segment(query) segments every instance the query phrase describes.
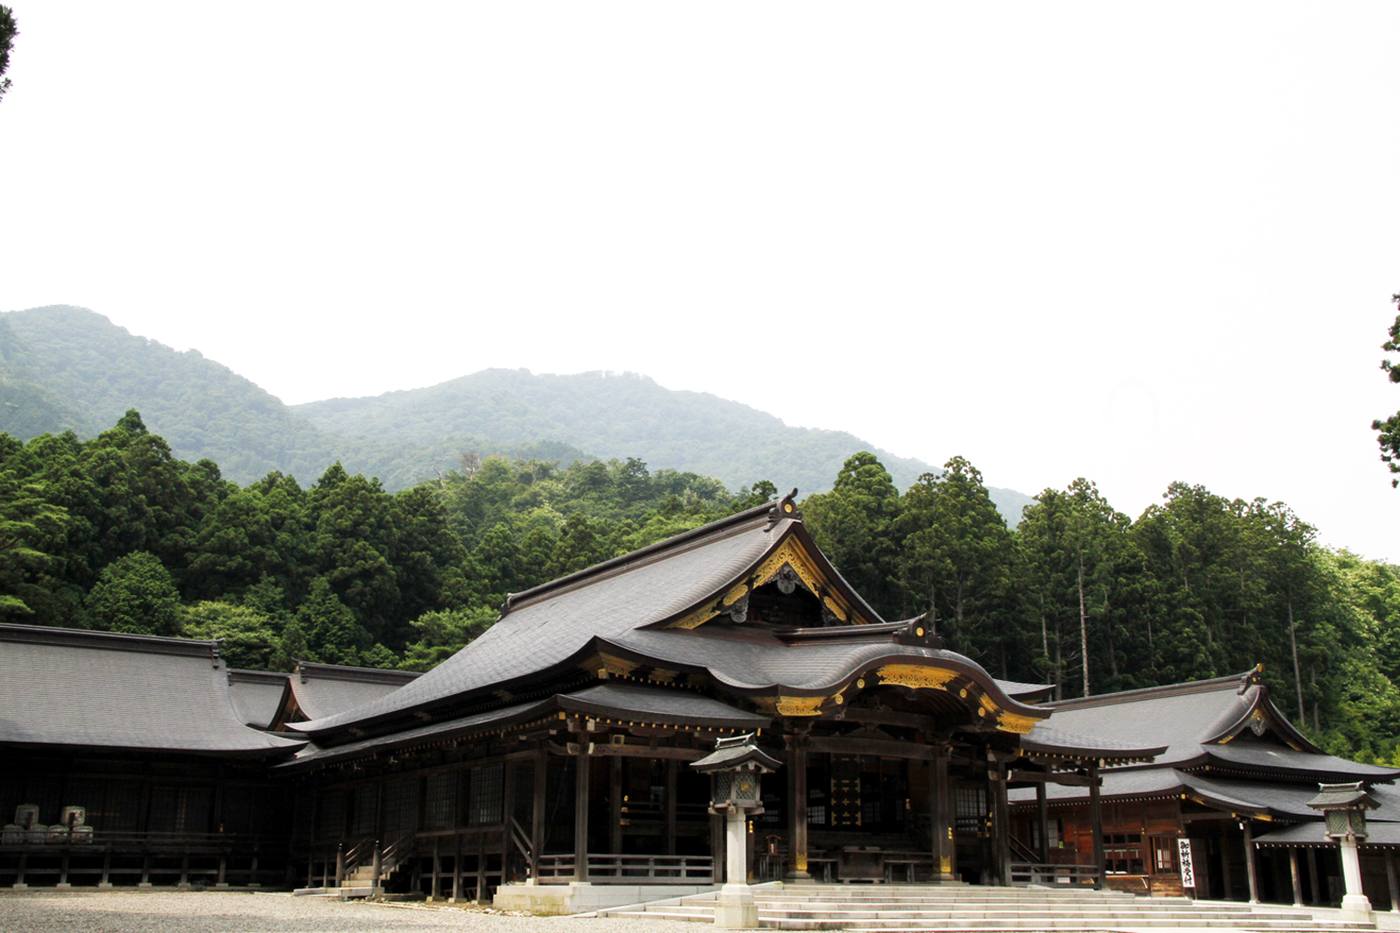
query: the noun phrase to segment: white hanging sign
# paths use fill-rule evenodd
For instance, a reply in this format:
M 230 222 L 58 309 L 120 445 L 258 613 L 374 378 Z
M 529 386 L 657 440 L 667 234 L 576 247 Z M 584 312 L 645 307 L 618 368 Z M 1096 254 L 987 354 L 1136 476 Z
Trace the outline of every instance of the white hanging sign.
M 1179 867 L 1183 888 L 1195 888 L 1191 843 L 1188 838 L 1178 838 Z

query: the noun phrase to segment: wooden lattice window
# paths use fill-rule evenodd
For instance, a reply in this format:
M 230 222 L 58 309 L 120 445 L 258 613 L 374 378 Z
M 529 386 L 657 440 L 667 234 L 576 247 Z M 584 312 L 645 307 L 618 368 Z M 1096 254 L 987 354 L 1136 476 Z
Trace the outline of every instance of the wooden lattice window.
M 500 763 L 472 768 L 469 773 L 469 822 L 474 825 L 499 823 L 502 818 L 503 788 L 503 767 Z
M 434 830 L 452 828 L 456 821 L 456 773 L 444 771 L 433 774 L 426 779 L 424 817 L 426 828 Z

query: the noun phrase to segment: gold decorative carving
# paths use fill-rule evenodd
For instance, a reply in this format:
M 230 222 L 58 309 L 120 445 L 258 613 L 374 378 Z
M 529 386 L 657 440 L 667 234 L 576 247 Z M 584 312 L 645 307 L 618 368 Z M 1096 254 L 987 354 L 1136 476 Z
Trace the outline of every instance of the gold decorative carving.
M 806 852 L 800 852 L 794 855 L 794 861 L 796 870 L 800 872 L 806 872 L 808 869 L 808 856 Z
M 610 676 L 618 676 L 625 677 L 631 675 L 639 666 L 638 662 L 627 661 L 613 656 L 601 655 L 598 662 L 600 666 L 598 672 L 601 679 Z
M 765 698 L 765 705 L 771 704 L 777 715 L 793 717 L 820 716 L 820 708 L 826 698 L 821 696 L 803 697 L 779 696 L 775 698 Z
M 1008 712 L 1003 712 L 997 719 L 997 728 L 1001 731 L 1024 735 L 1031 731 L 1038 720 L 1024 715 Z
M 739 600 L 753 589 L 773 581 L 785 566 L 790 567 L 804 586 L 815 595 L 819 595 L 826 608 L 841 622 L 853 622 L 852 608 L 839 595 L 830 591 L 813 558 L 796 538 L 789 536 L 763 560 L 751 580 L 734 586 L 719 600 L 703 605 L 672 623 L 670 627 L 689 630 L 697 628 Z
M 689 630 L 697 627 L 717 615 L 719 610 L 712 605 L 708 604 L 695 610 L 673 623 L 670 627 Z
M 874 672 L 881 684 L 911 687 L 917 689 L 927 689 L 946 690 L 948 684 L 958 676 L 958 672 L 950 669 L 922 665 L 906 664 L 892 664 L 880 667 Z
M 829 595 L 824 595 L 822 599 L 823 603 L 839 621 L 844 622 L 848 621 L 849 617 L 845 609 Z

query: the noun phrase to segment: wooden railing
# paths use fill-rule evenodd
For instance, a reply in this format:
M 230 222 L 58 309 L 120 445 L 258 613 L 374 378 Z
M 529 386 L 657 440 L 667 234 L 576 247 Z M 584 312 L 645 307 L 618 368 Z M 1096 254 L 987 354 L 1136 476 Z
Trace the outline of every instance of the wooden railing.
M 1096 866 L 1021 862 L 1011 862 L 1011 884 L 1034 884 L 1080 886 L 1093 886 L 1099 883 L 1100 873 Z
M 643 883 L 664 884 L 708 884 L 714 882 L 713 859 L 708 856 L 655 855 L 608 853 L 590 853 L 587 857 L 588 882 L 603 884 Z M 541 883 L 564 883 L 576 880 L 574 855 L 540 855 L 539 860 L 539 876 L 537 880 Z

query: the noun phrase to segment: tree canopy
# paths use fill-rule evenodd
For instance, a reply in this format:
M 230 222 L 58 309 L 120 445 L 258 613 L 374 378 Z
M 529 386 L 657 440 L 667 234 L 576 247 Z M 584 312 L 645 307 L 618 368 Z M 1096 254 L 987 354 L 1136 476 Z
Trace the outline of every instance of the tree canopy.
M 241 486 L 224 479 L 216 463 L 181 461 L 133 410 L 89 441 L 67 431 L 20 441 L 0 433 L 0 618 L 11 621 L 219 639 L 231 665 L 286 670 L 296 659 L 427 670 L 491 627 L 506 596 L 775 497 L 774 484 L 762 479 L 734 493 L 704 475 L 649 468 L 641 459 L 555 461 L 473 457 L 431 481 L 396 492 L 335 463 L 308 487 L 277 471 Z M 1318 546 L 1313 529 L 1283 503 L 1225 498 L 1199 485 L 1175 483 L 1135 520 L 1115 509 L 1088 478 L 1042 491 L 1015 530 L 1006 526 L 974 464 L 956 456 L 900 494 L 878 456 L 864 451 L 845 460 L 830 490 L 799 503 L 808 527 L 843 575 L 888 619 L 923 615 L 946 642 L 1004 679 L 1055 683 L 1062 697 L 1242 672 L 1260 661 L 1277 700 L 1320 744 L 1337 753 L 1391 761 L 1400 750 L 1400 568 Z

